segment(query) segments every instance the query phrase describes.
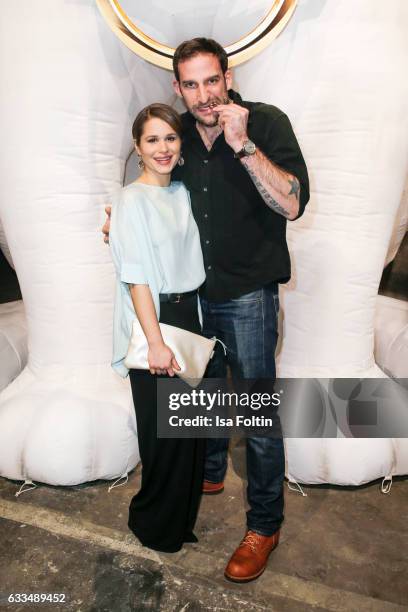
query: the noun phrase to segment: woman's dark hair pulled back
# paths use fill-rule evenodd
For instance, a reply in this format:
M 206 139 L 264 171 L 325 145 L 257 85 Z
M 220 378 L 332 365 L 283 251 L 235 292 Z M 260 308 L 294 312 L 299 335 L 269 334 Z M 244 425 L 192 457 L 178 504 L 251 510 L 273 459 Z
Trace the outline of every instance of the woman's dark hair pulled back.
M 173 108 L 168 105 L 160 103 L 154 103 L 147 106 L 140 111 L 135 120 L 132 127 L 132 136 L 137 145 L 139 145 L 143 133 L 144 125 L 150 118 L 158 118 L 169 124 L 178 136 L 182 139 L 182 124 L 180 116 Z

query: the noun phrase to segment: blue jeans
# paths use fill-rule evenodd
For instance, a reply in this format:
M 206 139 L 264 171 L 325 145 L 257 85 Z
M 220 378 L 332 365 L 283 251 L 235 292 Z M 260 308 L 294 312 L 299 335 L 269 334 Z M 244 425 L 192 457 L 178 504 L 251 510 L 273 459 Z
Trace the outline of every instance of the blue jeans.
M 227 347 L 227 357 L 225 358 L 222 350 L 217 349 L 207 371 L 206 377 L 226 378 L 227 363 L 230 367 L 234 379 L 275 379 L 275 352 L 278 335 L 277 326 L 279 308 L 278 283 L 271 283 L 266 287 L 222 303 L 213 303 L 201 298 L 203 317 L 203 334 L 208 337 L 217 336 Z M 278 530 L 283 520 L 283 486 L 285 467 L 284 447 L 282 437 L 247 437 L 247 497 L 250 508 L 247 514 L 247 528 L 268 537 Z M 211 482 L 220 482 L 224 480 L 227 464 L 228 439 L 208 439 L 205 466 L 205 479 Z

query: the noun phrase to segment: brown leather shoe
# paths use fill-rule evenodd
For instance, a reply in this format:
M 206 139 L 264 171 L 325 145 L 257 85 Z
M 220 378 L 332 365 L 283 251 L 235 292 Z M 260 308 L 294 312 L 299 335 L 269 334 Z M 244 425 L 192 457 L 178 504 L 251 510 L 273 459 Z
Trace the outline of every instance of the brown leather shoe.
M 249 530 L 232 556 L 224 572 L 226 578 L 235 582 L 248 582 L 255 579 L 261 575 L 265 569 L 270 554 L 277 546 L 279 542 L 280 529 L 271 536 L 264 536 Z
M 223 481 L 218 483 L 213 483 L 207 480 L 204 480 L 203 483 L 202 489 L 202 493 L 206 495 L 215 495 L 223 492 L 224 490 L 224 483 Z

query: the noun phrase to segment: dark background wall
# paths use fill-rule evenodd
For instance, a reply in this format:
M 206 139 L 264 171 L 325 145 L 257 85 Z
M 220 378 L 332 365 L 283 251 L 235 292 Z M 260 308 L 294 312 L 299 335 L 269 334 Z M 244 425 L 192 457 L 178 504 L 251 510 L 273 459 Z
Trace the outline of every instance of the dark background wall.
M 386 296 L 407 301 L 408 301 L 408 233 L 406 233 L 404 239 L 394 260 L 384 270 L 379 289 L 379 293 Z
M 21 293 L 16 273 L 10 266 L 2 251 L 0 249 L 0 303 L 4 303 L 22 299 Z

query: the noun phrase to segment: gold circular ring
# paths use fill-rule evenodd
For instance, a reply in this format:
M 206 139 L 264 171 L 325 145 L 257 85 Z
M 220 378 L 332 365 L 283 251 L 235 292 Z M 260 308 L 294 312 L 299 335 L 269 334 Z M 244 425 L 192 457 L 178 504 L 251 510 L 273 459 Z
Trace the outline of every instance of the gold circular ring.
M 172 60 L 175 49 L 159 42 L 144 33 L 127 15 L 122 8 L 118 0 L 97 0 L 98 7 L 105 20 L 113 31 L 126 46 L 146 60 L 168 70 L 172 70 Z M 267 46 L 285 27 L 292 16 L 298 0 L 273 0 L 272 5 L 267 14 L 255 28 L 235 42 L 225 47 L 229 60 L 229 67 L 236 66 L 246 61 L 254 56 Z

